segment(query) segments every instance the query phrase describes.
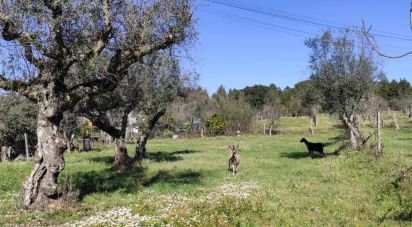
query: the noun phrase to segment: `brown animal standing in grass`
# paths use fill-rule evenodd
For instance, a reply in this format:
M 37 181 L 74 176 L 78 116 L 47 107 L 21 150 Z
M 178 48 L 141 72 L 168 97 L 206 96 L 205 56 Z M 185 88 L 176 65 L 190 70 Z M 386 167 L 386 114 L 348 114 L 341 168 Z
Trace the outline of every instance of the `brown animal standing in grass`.
M 233 175 L 238 172 L 238 168 L 240 161 L 240 157 L 238 153 L 237 152 L 238 145 L 229 145 L 229 158 L 228 162 L 229 166 L 228 171 L 232 171 Z

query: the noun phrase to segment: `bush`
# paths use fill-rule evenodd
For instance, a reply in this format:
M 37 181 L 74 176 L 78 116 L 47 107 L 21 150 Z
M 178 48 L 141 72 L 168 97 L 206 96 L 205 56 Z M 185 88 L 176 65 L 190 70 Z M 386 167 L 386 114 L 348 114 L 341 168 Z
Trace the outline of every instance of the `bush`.
M 206 124 L 206 128 L 211 136 L 222 135 L 223 135 L 225 130 L 226 124 L 223 118 L 220 116 L 216 114 L 214 114 L 209 118 L 207 119 Z

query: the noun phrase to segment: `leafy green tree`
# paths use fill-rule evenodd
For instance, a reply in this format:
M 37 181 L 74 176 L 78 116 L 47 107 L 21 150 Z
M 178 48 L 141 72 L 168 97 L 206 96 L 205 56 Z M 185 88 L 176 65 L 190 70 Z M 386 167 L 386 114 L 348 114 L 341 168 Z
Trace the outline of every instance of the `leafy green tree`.
M 14 151 L 14 156 L 25 155 L 25 139 L 24 134 L 26 133 L 28 137 L 29 149 L 32 153 L 35 149 L 35 146 L 37 142 L 36 129 L 36 106 L 24 97 L 18 95 L 12 92 L 4 95 L 0 96 L 0 124 L 4 125 L 0 128 L 0 145 L 13 147 Z
M 305 43 L 312 51 L 310 58 L 310 65 L 313 74 L 311 78 L 315 86 L 323 94 L 324 100 L 322 105 L 324 110 L 339 117 L 346 128 L 353 148 L 356 149 L 362 148 L 368 139 L 363 136 L 357 123 L 356 117 L 365 110 L 365 103 L 371 95 L 373 90 L 374 81 L 378 73 L 377 69 L 377 65 L 374 58 L 373 52 L 365 42 L 362 36 L 347 31 L 335 36 L 331 31 L 326 31 L 322 35 L 307 40 Z

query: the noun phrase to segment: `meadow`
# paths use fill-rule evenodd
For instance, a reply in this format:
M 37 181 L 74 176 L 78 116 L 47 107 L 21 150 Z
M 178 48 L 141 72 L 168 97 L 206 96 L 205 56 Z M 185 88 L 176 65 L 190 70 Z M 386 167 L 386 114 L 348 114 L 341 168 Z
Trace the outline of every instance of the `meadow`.
M 336 119 L 321 115 L 315 136 L 308 131 L 309 119 L 305 117 L 293 118 L 282 118 L 280 124 L 280 134 L 271 137 L 262 135 L 244 135 L 240 137 L 221 137 L 190 139 L 155 139 L 148 142 L 148 159 L 137 165 L 134 171 L 126 173 L 117 173 L 110 171 L 114 153 L 112 147 L 102 147 L 92 152 L 65 154 L 66 166 L 59 179 L 68 191 L 67 202 L 46 212 L 29 211 L 21 209 L 21 184 L 28 175 L 33 163 L 23 162 L 0 163 L 0 226 L 17 224 L 30 225 L 119 226 L 162 226 L 168 224 L 172 226 L 354 226 L 412 226 L 412 172 L 408 172 L 404 178 L 399 178 L 401 171 L 412 164 L 412 122 L 399 113 L 398 118 L 401 130 L 394 130 L 389 119 L 383 130 L 384 155 L 377 159 L 371 150 L 351 151 L 344 146 L 341 138 L 343 131 L 337 125 Z M 239 144 L 239 152 L 241 157 L 239 173 L 234 176 L 227 171 L 228 144 Z M 325 148 L 326 157 L 318 156 L 312 159 L 308 155 L 305 145 L 298 142 L 303 137 L 314 142 L 322 142 L 330 144 Z M 364 127 L 365 134 L 374 133 L 374 128 Z M 133 145 L 128 145 L 129 153 L 134 154 Z

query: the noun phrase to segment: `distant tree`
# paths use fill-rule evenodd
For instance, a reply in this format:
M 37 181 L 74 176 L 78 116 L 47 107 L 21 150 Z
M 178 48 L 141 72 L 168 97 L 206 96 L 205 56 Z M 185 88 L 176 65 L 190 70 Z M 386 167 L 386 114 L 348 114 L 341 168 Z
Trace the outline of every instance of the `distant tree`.
M 266 97 L 269 90 L 270 89 L 266 86 L 262 85 L 255 85 L 251 87 L 248 87 L 248 86 L 243 89 L 242 90 L 244 95 L 245 101 L 249 103 L 250 106 L 258 110 L 261 110 L 263 107 L 264 106 Z
M 365 107 L 364 103 L 368 100 L 372 93 L 374 81 L 378 73 L 376 62 L 375 63 L 373 52 L 362 37 L 347 31 L 338 36 L 334 36 L 331 31 L 326 31 L 320 36 L 306 40 L 305 44 L 312 50 L 310 57 L 310 64 L 313 74 L 311 79 L 318 90 L 322 92 L 324 99 L 323 105 L 323 110 L 333 114 L 338 115 L 347 130 L 353 148 L 356 149 L 362 148 L 368 139 L 364 137 L 358 125 L 357 116 L 363 112 Z
M 185 126 L 189 128 L 191 132 L 197 134 L 201 136 L 204 131 L 206 119 L 211 116 L 215 112 L 211 104 L 210 99 L 206 91 L 198 86 L 190 86 L 184 88 L 181 95 L 175 99 L 173 103 L 168 107 L 168 113 L 172 115 L 176 120 L 174 128 L 184 128 Z
M 299 82 L 299 83 L 295 85 L 295 89 L 299 90 L 298 91 L 300 103 L 299 108 L 301 113 L 303 113 L 303 114 L 311 117 L 311 121 L 315 127 L 317 126 L 318 122 L 318 115 L 320 111 L 322 103 L 324 99 L 323 95 L 321 94 L 320 90 L 316 89 L 316 87 L 312 80 L 307 80 L 305 81 Z
M 284 107 L 286 111 L 284 114 L 290 116 L 297 116 L 305 114 L 302 112 L 301 103 L 301 96 L 299 88 L 293 87 L 295 88 L 286 87 L 281 93 L 281 102 Z
M 271 102 L 269 103 L 264 105 L 262 112 L 263 118 L 266 120 L 268 120 L 269 134 L 271 137 L 275 128 L 276 130 L 279 126 L 281 114 L 281 107 L 280 102 Z
M 25 140 L 24 136 L 25 132 L 28 136 L 29 146 L 30 151 L 34 151 L 37 142 L 36 129 L 36 115 L 37 113 L 35 105 L 25 98 L 13 92 L 7 93 L 0 96 L 0 146 L 8 146 L 13 147 L 14 151 L 13 156 L 17 156 L 21 154 L 25 156 Z
M 246 132 L 249 131 L 252 119 L 253 113 L 251 106 L 245 101 L 245 97 L 241 96 L 237 99 L 233 96 L 229 96 L 224 87 L 220 86 L 217 91 L 217 92 L 212 95 L 212 104 L 218 116 L 223 117 L 225 124 L 225 135 L 232 135 L 236 133 L 236 131 Z

